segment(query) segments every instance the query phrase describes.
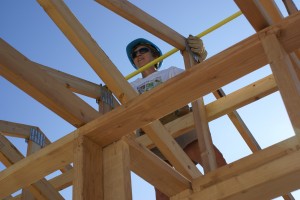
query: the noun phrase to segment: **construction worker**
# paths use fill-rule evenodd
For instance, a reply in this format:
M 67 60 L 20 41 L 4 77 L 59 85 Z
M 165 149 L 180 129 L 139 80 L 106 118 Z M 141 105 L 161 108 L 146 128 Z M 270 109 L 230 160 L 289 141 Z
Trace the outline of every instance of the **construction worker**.
M 142 72 L 142 78 L 139 78 L 132 82 L 131 83 L 132 87 L 140 94 L 150 90 L 160 84 L 184 71 L 185 70 L 175 67 L 170 67 L 164 70 L 158 71 L 162 64 L 162 60 L 151 67 Z M 140 38 L 133 41 L 127 45 L 126 49 L 127 55 L 131 63 L 135 69 L 140 68 L 144 66 L 148 63 L 161 56 L 162 54 L 161 50 L 153 43 L 143 38 Z M 177 143 L 180 145 L 193 162 L 201 164 L 201 154 L 197 140 L 196 132 L 197 131 L 193 130 L 176 138 Z M 197 62 L 201 62 L 207 57 L 207 52 L 203 44 L 202 40 L 197 37 L 190 35 L 187 39 L 187 43 L 191 49 L 192 53 Z M 159 120 L 164 124 L 165 124 L 173 120 L 190 112 L 191 111 L 188 105 L 164 117 Z M 215 150 L 216 158 L 218 167 L 226 165 L 226 162 L 219 150 L 216 147 Z M 169 198 L 161 192 L 155 188 L 156 196 L 156 200 L 168 200 Z M 160 157 L 165 160 L 166 160 L 164 157 L 156 147 L 151 150 Z M 137 136 L 144 134 L 143 130 L 141 129 L 137 130 Z

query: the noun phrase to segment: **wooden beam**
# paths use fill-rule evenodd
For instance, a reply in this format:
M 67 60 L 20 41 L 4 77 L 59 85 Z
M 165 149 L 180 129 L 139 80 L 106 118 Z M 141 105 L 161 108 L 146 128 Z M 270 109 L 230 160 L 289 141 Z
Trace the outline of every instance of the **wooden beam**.
M 300 108 L 299 104 L 300 100 L 300 81 L 297 76 L 291 60 L 289 56 L 278 40 L 276 36 L 276 30 L 272 31 L 271 29 L 270 33 L 266 32 L 261 34 L 260 35 L 262 42 L 264 48 L 269 60 L 271 68 L 278 86 L 279 90 L 284 102 L 292 124 L 295 132 L 300 138 Z
M 7 160 L 9 162 L 5 163 L 4 163 L 6 167 L 8 167 L 19 161 L 25 157 L 18 151 L 18 150 L 6 137 L 1 134 L 0 135 L 0 150 L 2 154 Z
M 193 191 L 188 189 L 189 190 L 186 190 L 182 192 L 171 197 L 170 200 L 189 200 L 189 196 L 193 193 Z
M 287 193 L 289 194 L 282 195 L 282 198 L 285 200 L 295 200 L 295 199 L 291 193 Z
M 26 187 L 22 189 L 21 198 L 21 200 L 34 200 L 36 195 L 38 195 L 34 193 L 39 193 L 40 191 L 33 187 Z M 27 156 L 41 149 L 41 146 L 37 144 L 29 139 L 28 141 L 27 150 Z M 46 199 L 43 195 L 39 195 L 42 196 L 38 198 L 40 198 L 46 200 Z M 52 189 L 54 189 L 52 185 L 47 185 Z M 61 196 L 59 199 L 63 199 Z M 59 192 L 58 194 L 60 195 Z M 51 197 L 54 198 L 56 197 Z
M 276 83 L 274 79 L 273 75 L 268 75 L 268 76 L 251 84 L 240 89 L 211 103 L 209 103 L 206 107 L 206 109 L 208 113 L 208 118 L 211 119 L 215 119 L 231 112 L 232 111 L 242 107 L 248 104 L 258 100 L 278 90 Z
M 156 19 L 140 9 L 128 1 L 124 0 L 95 0 L 100 4 L 110 10 L 121 16 L 143 29 L 156 36 L 180 50 L 185 50 L 185 38 L 175 31 Z
M 19 123 L 12 122 L 1 120 L 0 121 L 0 132 L 4 135 L 10 136 L 23 138 L 25 139 L 29 139 L 30 137 L 31 129 L 34 129 L 45 136 L 45 145 L 47 145 L 51 143 L 51 142 L 47 137 L 39 128 L 35 126 L 27 125 Z
M 72 134 L 70 134 L 40 150 L 40 151 L 25 158 L 19 161 L 12 166 L 0 172 L 0 178 L 2 182 L 1 187 L 0 194 L 0 198 L 4 197 L 14 192 L 23 187 L 31 184 L 35 182 L 58 169 L 65 166 L 73 161 L 73 155 L 72 142 L 74 138 L 77 138 Z M 16 167 L 22 170 L 17 173 L 12 169 Z M 18 179 L 12 178 L 11 180 L 9 176 L 18 177 Z M 69 145 L 66 141 L 70 141 Z M 38 159 L 43 158 L 45 159 Z
M 44 178 L 33 184 L 34 188 L 38 188 L 33 190 L 33 187 L 29 187 L 29 190 L 33 195 L 34 196 L 42 195 L 46 197 L 46 199 L 53 199 L 62 200 L 64 199 L 58 191 Z M 38 144 L 36 140 L 35 142 L 34 139 L 36 138 L 30 137 L 28 141 L 27 153 L 27 157 L 28 156 L 38 151 L 46 145 L 46 140 L 44 144 L 42 143 Z M 37 133 L 43 135 L 45 136 L 42 132 Z
M 213 91 L 267 64 L 267 59 L 264 53 L 259 39 L 256 34 L 214 56 L 202 63 L 197 67 L 192 68 L 133 100 L 124 105 L 117 108 L 101 117 L 96 119 L 57 141 L 47 146 L 38 152 L 16 163 L 13 168 L 8 168 L 0 173 L 0 187 L 4 189 L 0 193 L 0 198 L 15 191 L 20 188 L 35 181 L 72 161 L 72 148 L 73 140 L 80 135 L 86 135 L 99 144 L 105 146 L 117 140 L 122 136 L 132 131 L 149 123 L 154 119 L 157 119 L 190 102 Z M 285 49 L 290 52 L 300 47 L 300 29 L 296 28 L 300 26 L 300 15 L 296 14 L 287 18 L 277 26 L 285 32 L 280 39 Z M 12 178 L 17 176 L 19 177 L 17 181 Z M 37 169 L 35 171 L 29 170 L 33 168 Z M 188 84 L 190 89 L 186 90 Z
M 172 196 L 181 192 L 187 189 L 191 189 L 190 181 L 189 181 L 184 177 L 178 173 L 169 165 L 165 162 L 160 159 L 157 159 L 157 156 L 155 155 L 142 145 L 136 142 L 132 136 L 128 135 L 121 138 L 129 145 L 130 156 L 131 162 L 130 160 L 131 169 L 138 175 L 168 196 Z
M 45 70 L 48 74 L 52 76 L 67 88 L 72 91 L 79 94 L 87 96 L 93 98 L 97 100 L 101 98 L 103 94 L 102 93 L 104 86 L 96 84 L 80 78 L 71 75 L 40 64 L 35 63 L 42 69 Z M 113 103 L 115 107 L 119 106 L 119 102 L 113 96 Z
M 272 74 L 268 76 L 236 91 L 229 94 L 228 95 L 206 105 L 207 119 L 211 121 L 223 115 L 227 114 L 244 106 L 250 103 L 252 103 L 278 90 L 276 83 Z M 192 130 L 194 127 L 194 121 L 193 116 L 190 112 L 189 114 L 183 116 L 165 125 L 165 126 L 168 131 L 173 137 L 177 137 L 188 131 Z M 149 139 L 147 135 L 142 136 L 137 138 L 137 141 L 141 143 L 149 148 L 153 148 L 154 146 L 153 142 Z M 253 148 L 256 149 L 255 145 Z
M 280 11 L 275 2 L 276 1 L 263 0 L 247 1 L 239 0 L 235 0 L 239 7 L 241 9 L 245 16 L 255 29 L 257 31 L 259 31 L 265 28 L 269 25 L 272 25 L 280 22 L 283 18 L 283 16 Z M 290 53 L 291 59 L 293 60 L 293 64 L 299 80 L 300 80 L 300 66 L 299 62 L 300 56 L 300 50 L 296 49 L 295 51 Z M 289 2 L 283 2 L 288 4 L 291 5 L 291 2 L 287 1 Z M 298 12 L 294 10 L 293 13 L 294 13 Z M 251 7 L 251 10 L 249 10 L 249 7 Z M 263 16 L 259 18 L 257 16 Z
M 260 99 L 278 90 L 277 86 L 274 79 L 272 74 L 268 76 L 234 92 L 225 96 L 220 94 L 217 96 L 222 98 L 215 101 L 206 105 L 206 110 L 209 111 L 208 114 L 210 121 L 216 118 L 220 114 L 213 114 L 211 113 L 218 113 L 231 114 L 230 111 L 235 117 L 234 110 L 239 108 L 247 104 L 251 103 Z M 167 124 L 166 125 L 168 132 L 174 137 L 178 136 L 186 130 L 185 125 L 189 130 L 193 128 L 193 118 L 192 114 L 189 114 Z M 73 175 L 73 170 L 69 170 L 69 171 L 50 180 L 50 182 L 57 190 L 61 190 L 71 185 L 72 185 Z M 244 128 L 239 126 L 240 121 L 234 117 L 230 117 L 242 135 L 245 141 L 253 152 L 255 152 L 261 148 L 255 143 L 251 137 L 243 134 Z M 143 136 L 136 138 L 136 140 L 151 149 L 154 145 L 147 135 L 143 135 Z M 214 109 L 219 110 L 216 112 L 214 110 Z M 224 109 L 224 112 L 221 110 Z M 238 122 L 234 121 L 238 120 Z
M 201 163 L 204 170 L 204 174 L 217 168 L 217 164 L 212 140 L 208 124 L 207 116 L 204 103 L 203 97 L 201 97 L 195 101 L 192 102 L 192 114 L 193 112 L 195 130 L 197 135 L 198 142 L 198 146 L 202 163 Z M 182 52 L 186 69 L 189 69 L 193 67 L 196 63 L 193 57 L 192 58 L 192 53 L 189 47 L 186 47 L 186 50 Z
M 9 159 L 5 156 L 4 155 L 1 151 L 0 154 L 0 162 L 5 166 L 10 166 L 11 165 Z M 0 147 L 2 145 L 0 142 Z
M 0 120 L 0 132 L 4 135 L 15 137 L 24 138 L 29 138 L 30 134 L 30 126 L 17 123 L 10 122 L 2 120 Z
M 293 137 L 288 139 L 235 162 L 231 163 L 212 172 L 207 175 L 197 179 L 193 183 L 194 194 L 188 197 L 191 199 L 198 199 L 200 198 L 212 200 L 217 199 L 243 199 L 247 200 L 254 199 L 271 199 L 299 188 L 300 186 L 299 180 L 300 176 L 300 158 L 299 145 L 297 137 Z
M 116 200 L 114 199 L 123 200 L 131 200 L 132 198 L 131 178 L 130 169 L 130 156 L 128 144 L 121 140 L 108 146 L 103 149 L 103 171 L 104 193 L 104 200 Z
M 29 189 L 25 189 L 27 188 L 23 189 L 22 188 L 21 200 L 35 200 L 34 196 L 30 193 Z M 47 200 L 46 199 L 42 197 L 41 199 L 43 200 Z
M 298 9 L 293 1 L 294 0 L 282 0 L 286 8 L 288 13 L 289 13 L 289 15 L 296 13 L 298 10 Z
M 96 84 L 80 78 L 49 67 L 36 63 L 40 68 L 44 70 L 51 76 L 55 78 L 60 82 L 67 88 L 72 91 L 76 93 L 90 97 L 96 99 L 100 98 L 101 94 L 100 92 L 101 90 L 101 86 Z
M 100 116 L 97 111 L 70 91 L 65 88 L 52 77 L 50 76 L 36 64 L 30 61 L 15 49 L 1 39 L 0 42 L 0 70 L 3 76 L 8 80 L 53 111 L 76 127 L 79 127 L 97 117 Z
M 0 131 L 3 135 L 14 136 L 23 138 L 28 139 L 30 138 L 31 130 L 33 129 L 38 133 L 43 134 L 45 138 L 45 145 L 49 145 L 51 142 L 47 137 L 42 131 L 39 127 L 17 123 L 0 120 Z M 61 169 L 59 169 L 63 172 L 65 172 L 71 169 L 72 167 L 69 165 L 68 165 Z
M 252 152 L 257 152 L 255 151 L 261 150 L 261 148 L 242 119 L 236 110 L 233 111 L 228 113 L 227 114 L 227 115 L 238 131 L 248 146 Z M 214 96 L 218 99 L 219 99 L 226 96 L 225 92 L 224 92 L 221 88 L 214 92 L 213 91 Z
M 124 87 L 129 84 L 125 79 L 120 72 L 114 65 L 109 58 L 101 48 L 96 43 L 88 32 L 76 18 L 62 0 L 38 0 L 39 4 L 43 7 L 45 11 L 51 18 L 66 36 L 83 57 L 87 61 L 97 74 L 108 87 L 121 102 L 126 102 L 130 99 L 128 96 L 136 95 L 136 92 L 132 88 Z
M 40 5 L 44 8 L 47 13 L 68 38 L 96 72 L 102 79 L 119 100 L 121 103 L 125 103 L 138 96 L 138 95 L 113 64 L 104 52 L 92 39 L 85 28 L 80 23 L 64 3 L 62 0 L 39 0 Z M 159 127 L 163 127 L 159 121 L 155 121 L 153 121 L 149 126 L 144 128 L 145 132 L 150 135 L 150 136 L 164 155 L 172 164 L 178 170 L 183 174 L 191 178 L 199 177 L 200 174 L 198 169 L 193 165 L 192 161 L 188 162 L 189 159 L 173 138 L 167 134 L 164 138 L 160 137 L 160 131 Z M 169 151 L 165 146 L 171 144 L 173 144 Z
M 49 180 L 49 181 L 53 186 L 57 190 L 62 190 L 72 185 L 73 184 L 73 180 L 74 172 L 73 168 L 69 170 L 68 171 Z
M 130 169 L 143 178 L 151 184 L 158 188 L 162 191 L 170 196 L 174 195 L 183 190 L 189 188 L 190 184 L 184 177 L 180 176 L 175 172 L 173 168 L 172 168 L 164 162 L 159 159 L 158 160 L 154 154 L 146 150 L 144 146 L 139 144 L 134 141 L 134 139 L 129 136 L 126 136 L 130 138 L 122 138 L 129 146 L 131 154 L 130 159 Z M 73 179 L 73 175 L 74 173 L 72 169 L 60 175 L 49 180 L 49 181 L 57 190 L 61 190 L 67 187 L 72 185 Z M 153 174 L 157 174 L 157 176 L 153 176 Z M 160 173 L 164 178 L 160 177 Z
M 147 134 L 152 141 L 154 142 L 161 152 L 166 158 L 174 167 L 177 170 L 187 178 L 191 180 L 198 177 L 202 175 L 201 173 L 195 165 L 175 140 L 168 132 L 164 126 L 157 120 L 157 121 L 151 123 L 150 125 L 143 127 L 143 129 Z
M 72 185 L 73 183 L 73 176 L 74 172 L 73 168 L 66 172 L 53 178 L 49 180 L 48 180 L 53 187 L 57 190 L 59 191 L 64 189 Z M 16 200 L 17 200 L 21 199 L 21 195 L 18 195 L 11 199 Z
M 295 71 L 296 74 L 299 80 L 300 80 L 300 58 L 299 60 L 300 56 L 300 51 L 299 49 L 293 53 L 290 54 L 290 58 L 293 64 Z
M 41 200 L 45 199 L 63 199 L 61 195 L 54 189 L 52 185 L 48 183 L 46 179 L 42 178 L 42 179 L 31 185 L 27 187 L 28 189 L 31 193 L 26 192 L 26 194 L 23 199 L 31 199 L 34 197 Z M 23 159 L 24 157 L 14 146 L 14 145 L 9 142 L 10 141 L 0 134 L 0 150 L 2 154 L 6 157 L 8 162 L 6 166 L 7 167 L 11 166 L 15 163 Z
M 269 26 L 270 25 L 268 21 L 268 20 L 265 19 L 264 15 L 260 12 L 255 12 L 257 11 L 257 7 L 254 1 L 255 0 L 234 0 L 234 1 L 252 26 L 256 31 L 259 31 Z M 254 12 L 255 14 L 255 15 L 253 14 Z
M 268 20 L 270 26 L 271 25 L 279 22 L 284 18 L 280 10 L 275 1 L 263 0 L 254 0 L 254 2 L 262 14 L 263 14 L 264 18 Z M 256 15 L 256 12 L 255 13 Z
M 79 136 L 81 137 L 76 138 L 74 142 L 74 163 L 73 161 L 74 169 L 73 192 L 73 200 L 98 199 L 103 199 L 103 161 L 102 148 L 98 145 L 94 143 L 84 136 Z

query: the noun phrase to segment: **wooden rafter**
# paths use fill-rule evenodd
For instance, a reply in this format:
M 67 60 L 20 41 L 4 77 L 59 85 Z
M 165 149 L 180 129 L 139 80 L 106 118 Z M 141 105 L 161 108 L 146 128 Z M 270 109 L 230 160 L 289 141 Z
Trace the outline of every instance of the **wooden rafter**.
M 102 0 L 96 0 L 96 3 L 97 2 L 119 15 L 123 17 L 129 21 L 158 37 L 170 44 L 178 49 L 183 50 L 185 49 L 185 38 L 175 31 L 171 29 L 164 24 L 159 21 L 145 12 L 135 6 L 128 1 L 124 0 L 108 0 L 110 1 Z
M 274 74 L 211 103 L 205 106 L 207 117 L 204 123 L 226 114 L 233 115 L 238 120 L 235 109 L 248 104 L 279 89 L 282 96 L 295 132 L 299 136 L 300 71 L 299 53 L 300 43 L 300 13 L 296 10 L 292 10 L 293 16 L 283 19 L 274 1 L 262 0 L 235 0 L 249 21 L 258 33 L 224 51 L 143 95 L 138 96 L 103 51 L 94 41 L 64 3 L 60 0 L 38 0 L 44 9 L 123 105 L 103 116 L 71 92 L 75 92 L 98 99 L 101 94 L 101 87 L 89 82 L 32 62 L 1 39 L 0 44 L 0 74 L 24 91 L 72 124 L 78 129 L 54 143 L 0 172 L 0 199 L 7 199 L 12 192 L 31 184 L 30 188 L 38 187 L 35 182 L 40 180 L 45 185 L 52 183 L 49 199 L 61 199 L 57 191 L 74 183 L 74 199 L 91 199 L 96 196 L 105 200 L 117 198 L 127 200 L 131 199 L 131 193 L 125 193 L 131 189 L 125 186 L 130 185 L 129 170 L 133 171 L 174 200 L 199 199 L 267 199 L 276 197 L 299 188 L 300 168 L 299 137 L 293 137 L 214 171 L 204 176 L 197 170 L 191 161 L 177 145 L 173 138 L 195 127 L 192 113 L 163 125 L 157 120 L 172 111 L 205 95 L 269 63 Z M 96 0 L 97 2 L 156 36 L 181 50 L 185 48 L 184 37 L 125 0 Z M 0 134 L 28 138 L 28 127 L 0 120 Z M 44 181 L 43 177 L 56 170 L 64 167 L 74 161 L 75 168 L 49 181 Z M 176 171 L 148 150 L 156 145 L 175 167 Z M 253 151 L 260 149 L 247 132 L 243 138 Z M 143 128 L 147 134 L 135 139 L 129 133 L 138 128 Z M 0 152 L 0 161 L 7 166 L 12 164 L 6 153 Z M 96 184 L 86 188 L 85 182 L 90 184 L 96 181 L 98 186 L 104 185 L 104 191 L 98 190 Z M 286 200 L 292 200 L 293 196 L 289 194 L 282 197 Z M 112 181 L 119 185 L 111 190 Z M 97 166 L 104 167 L 105 176 Z M 43 199 L 42 194 L 36 193 L 38 199 Z M 114 161 L 109 161 L 108 157 L 115 157 Z M 292 1 L 283 2 L 289 4 L 289 10 Z M 188 84 L 191 89 L 187 91 L 185 89 Z M 159 135 L 159 131 L 164 132 L 163 136 Z M 113 166 L 118 168 L 112 172 Z M 19 195 L 13 199 L 20 199 Z M 3 148 L 3 140 L 0 147 Z M 15 151 L 11 148 L 10 153 Z M 15 125 L 16 129 L 11 128 Z M 18 180 L 13 179 L 17 176 Z
M 85 135 L 102 146 L 109 144 L 114 141 L 118 140 L 123 135 L 139 127 L 146 125 L 150 121 L 145 121 L 145 119 L 157 119 L 177 108 L 186 104 L 210 92 L 215 90 L 232 81 L 258 68 L 267 64 L 267 59 L 263 52 L 261 42 L 256 34 L 200 64 L 199 67 L 194 67 L 161 85 L 151 91 L 136 98 L 110 112 L 104 117 L 100 117 L 83 126 L 75 131 L 36 153 L 16 163 L 13 168 L 8 168 L 0 173 L 0 185 L 3 190 L 0 194 L 3 197 L 21 187 L 37 180 L 65 164 L 72 162 L 73 153 L 72 148 L 73 140 L 80 135 Z M 300 30 L 296 28 L 300 26 L 300 19 L 299 14 L 287 18 L 279 24 L 275 26 L 285 32 L 279 39 L 286 51 L 290 52 L 300 47 L 299 40 Z M 168 100 L 159 102 L 154 99 L 161 99 L 162 95 L 173 99 L 174 91 L 183 91 L 178 95 L 176 93 L 176 100 L 170 104 Z M 17 181 L 11 182 L 11 178 L 15 176 L 21 177 Z M 156 107 L 150 108 L 142 105 L 145 103 L 151 106 L 154 102 Z M 185 85 L 190 85 L 191 90 L 184 90 Z M 145 118 L 137 114 L 141 112 L 146 113 Z M 36 167 L 36 171 L 31 171 L 32 167 Z M 6 52 L 2 50 L 0 57 Z M 201 76 L 204 72 L 208 76 Z M 122 119 L 129 119 L 126 122 Z M 221 72 L 226 70 L 226 74 Z M 24 178 L 24 174 L 29 175 Z M 3 63 L 0 64 L 2 69 Z M 225 67 L 230 65 L 231 68 Z M 102 132 L 97 131 L 102 129 Z
M 84 124 L 101 115 L 89 105 L 67 89 L 53 77 L 49 75 L 36 64 L 29 60 L 16 50 L 4 41 L 2 39 L 0 42 L 1 49 L 0 58 L 0 69 L 3 76 L 4 77 L 44 105 L 53 111 L 76 127 L 79 127 Z
M 32 196 L 38 199 L 44 200 L 49 199 L 63 199 L 62 197 L 54 187 L 44 178 L 42 178 L 42 179 L 38 181 L 27 187 L 28 191 L 30 191 L 31 192 L 26 195 Z M 0 141 L 1 145 L 0 150 L 3 155 L 7 158 L 8 162 L 6 166 L 6 167 L 10 167 L 11 166 L 15 163 L 23 159 L 24 157 L 14 146 L 11 142 L 2 135 L 0 133 Z
M 203 177 L 198 179 L 193 182 L 194 194 L 189 197 L 192 199 L 196 199 L 200 198 L 209 199 L 268 199 L 274 198 L 280 195 L 299 188 L 300 186 L 298 179 L 299 179 L 300 173 L 299 145 L 297 137 L 293 137 L 284 141 L 274 145 L 261 151 L 225 166 Z M 285 164 L 289 162 L 289 166 Z
M 138 95 L 117 69 L 104 52 L 93 40 L 86 30 L 62 1 L 58 0 L 44 0 L 38 2 L 41 4 L 47 13 L 87 61 L 95 71 L 101 79 L 105 82 L 108 87 L 115 95 L 121 103 L 125 103 L 138 96 Z M 183 151 L 174 139 L 168 135 L 162 124 L 158 121 L 152 121 L 151 125 L 142 128 L 156 144 L 159 149 L 175 168 L 181 173 L 190 179 L 195 178 L 201 175 L 200 171 L 196 167 L 187 155 Z M 160 133 L 165 132 L 165 135 Z

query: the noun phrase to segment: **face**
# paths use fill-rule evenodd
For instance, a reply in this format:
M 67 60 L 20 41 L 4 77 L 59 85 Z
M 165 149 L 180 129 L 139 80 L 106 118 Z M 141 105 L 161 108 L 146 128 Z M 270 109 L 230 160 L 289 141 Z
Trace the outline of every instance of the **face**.
M 155 59 L 154 58 L 152 55 L 151 51 L 147 46 L 143 46 L 141 45 L 134 49 L 133 54 L 132 52 L 132 57 L 135 65 L 139 68 L 145 65 Z
M 133 53 L 132 54 L 133 61 L 136 67 L 140 68 L 144 66 L 150 62 L 155 59 L 152 54 L 150 49 L 149 48 L 149 47 L 141 45 L 134 49 Z M 142 76 L 145 77 L 156 71 L 154 66 L 153 66 L 142 72 Z

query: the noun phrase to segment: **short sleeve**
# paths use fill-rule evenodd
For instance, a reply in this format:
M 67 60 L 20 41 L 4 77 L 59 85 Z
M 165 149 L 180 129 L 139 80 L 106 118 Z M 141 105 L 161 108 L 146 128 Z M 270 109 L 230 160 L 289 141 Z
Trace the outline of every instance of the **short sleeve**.
M 176 67 L 172 66 L 174 67 L 170 67 L 169 70 L 170 70 L 169 73 L 169 78 L 175 77 L 177 75 L 183 72 L 184 72 L 184 70 L 180 68 Z

